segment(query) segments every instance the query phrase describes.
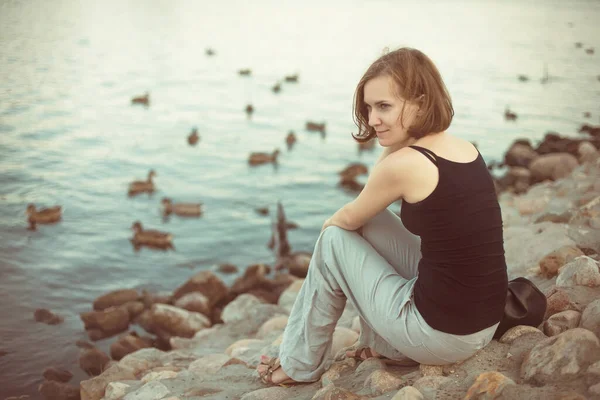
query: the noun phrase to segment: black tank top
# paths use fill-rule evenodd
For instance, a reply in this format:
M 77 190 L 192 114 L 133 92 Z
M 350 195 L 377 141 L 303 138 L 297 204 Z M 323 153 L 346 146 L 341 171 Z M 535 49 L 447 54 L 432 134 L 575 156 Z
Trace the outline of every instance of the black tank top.
M 423 154 L 437 166 L 439 175 L 437 187 L 428 197 L 417 203 L 402 202 L 401 218 L 406 228 L 412 233 L 421 237 L 422 258 L 419 263 L 417 280 L 414 289 L 414 303 L 427 323 L 434 329 L 452 334 L 463 335 L 474 333 L 498 323 L 503 315 L 508 282 L 506 264 L 504 255 L 502 219 L 493 181 L 480 153 L 475 161 L 467 163 L 454 162 L 438 156 L 430 150 L 417 146 L 409 146 Z

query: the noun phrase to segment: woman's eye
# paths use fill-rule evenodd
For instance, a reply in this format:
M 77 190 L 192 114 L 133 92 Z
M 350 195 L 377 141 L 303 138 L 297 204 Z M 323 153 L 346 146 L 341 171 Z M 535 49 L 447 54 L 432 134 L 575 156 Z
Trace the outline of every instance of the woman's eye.
M 386 109 L 390 107 L 390 105 L 388 104 L 380 104 L 380 108 L 382 109 Z

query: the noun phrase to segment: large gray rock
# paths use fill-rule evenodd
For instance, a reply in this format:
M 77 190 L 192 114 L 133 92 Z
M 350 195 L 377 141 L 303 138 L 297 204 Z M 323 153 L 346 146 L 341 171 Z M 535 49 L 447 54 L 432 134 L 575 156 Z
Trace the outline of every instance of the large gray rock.
M 575 286 L 582 286 L 595 287 L 600 286 L 600 271 L 597 262 L 591 258 L 586 256 L 580 256 L 571 262 L 565 265 L 560 271 L 556 281 L 556 287 Z
M 151 309 L 152 325 L 154 329 L 159 329 L 164 332 L 166 332 L 172 336 L 185 337 L 189 338 L 194 336 L 195 333 L 211 326 L 211 322 L 206 316 L 202 314 L 181 309 L 180 308 L 164 304 L 154 304 Z
M 545 321 L 543 326 L 544 332 L 547 336 L 555 336 L 567 330 L 575 328 L 579 325 L 581 318 L 581 313 L 577 311 L 571 310 L 566 310 L 553 315 Z
M 546 154 L 539 157 L 532 161 L 529 166 L 532 175 L 531 177 L 534 182 L 539 182 L 547 179 L 552 180 L 556 180 L 568 176 L 579 164 L 577 158 L 568 153 L 555 153 L 551 154 Z
M 600 338 L 600 298 L 587 305 L 581 317 L 580 327 L 588 330 L 594 333 L 598 337 Z
M 588 366 L 600 359 L 600 340 L 591 332 L 580 327 L 567 331 L 557 336 L 551 337 L 540 342 L 526 355 L 521 367 L 521 378 L 528 382 L 540 384 L 567 382 L 584 374 Z

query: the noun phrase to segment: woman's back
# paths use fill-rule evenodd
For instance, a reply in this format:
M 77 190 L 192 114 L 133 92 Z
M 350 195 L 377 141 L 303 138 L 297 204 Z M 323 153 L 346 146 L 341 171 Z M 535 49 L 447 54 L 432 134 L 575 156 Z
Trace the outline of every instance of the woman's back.
M 401 214 L 402 220 L 407 229 L 421 237 L 421 250 L 423 257 L 419 265 L 419 277 L 415 286 L 415 304 L 427 322 L 435 329 L 454 334 L 468 334 L 488 327 L 498 322 L 502 315 L 506 292 L 507 278 L 503 244 L 501 211 L 498 204 L 492 179 L 480 154 L 470 144 L 462 149 L 447 150 L 453 146 L 444 147 L 444 155 L 452 154 L 452 160 L 424 147 L 416 146 L 403 150 L 404 154 L 415 151 L 429 165 L 414 173 L 422 176 L 421 185 L 415 185 L 407 191 Z

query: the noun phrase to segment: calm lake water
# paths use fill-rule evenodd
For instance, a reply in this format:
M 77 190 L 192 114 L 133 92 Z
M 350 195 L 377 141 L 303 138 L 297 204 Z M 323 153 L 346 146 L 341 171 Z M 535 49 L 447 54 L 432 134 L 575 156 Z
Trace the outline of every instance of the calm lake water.
M 380 149 L 359 154 L 350 134 L 354 129 L 351 108 L 355 86 L 367 66 L 387 47 L 410 46 L 421 49 L 436 62 L 453 97 L 456 115 L 450 132 L 477 143 L 487 162 L 501 158 L 508 145 L 518 136 L 537 140 L 550 130 L 573 136 L 581 122 L 599 123 L 600 76 L 600 3 L 594 0 L 501 1 L 433 0 L 424 2 L 394 1 L 223 1 L 6 1 L 0 1 L 0 350 L 8 353 L 0 358 L 0 397 L 35 393 L 45 366 L 61 366 L 75 373 L 74 384 L 85 377 L 77 365 L 76 339 L 86 339 L 79 313 L 91 309 L 92 300 L 105 292 L 126 287 L 171 291 L 196 272 L 227 261 L 242 268 L 256 262 L 273 262 L 273 255 L 266 246 L 270 233 L 270 218 L 258 215 L 253 209 L 282 201 L 289 219 L 301 226 L 288 234 L 294 250 L 311 250 L 323 221 L 354 196 L 337 188 L 337 172 L 351 162 L 374 163 Z M 135 219 L 149 227 L 173 233 L 176 252 L 134 251 L 128 239 Z M 30 201 L 40 206 L 63 205 L 64 220 L 55 226 L 42 226 L 35 232 L 26 230 L 25 208 Z M 173 218 L 164 223 L 159 212 L 159 200 L 166 195 L 177 201 L 203 202 L 206 214 L 200 219 Z M 127 199 L 127 183 L 145 177 L 149 169 L 156 169 L 157 194 Z M 247 167 L 247 157 L 251 151 L 270 151 L 281 147 L 280 166 Z M 33 322 L 33 311 L 42 306 L 66 317 L 63 325 L 49 326 Z M 304 131 L 306 120 L 327 122 L 327 137 Z M 300 75 L 298 84 L 283 83 L 279 95 L 270 90 L 272 85 L 293 72 Z M 151 107 L 130 106 L 130 98 L 149 90 Z M 285 149 L 284 138 L 290 129 L 296 131 L 298 142 L 291 152 Z M 196 147 L 187 146 L 186 136 L 195 125 L 202 138 Z M 520 116 L 516 122 L 505 122 L 502 114 L 507 104 Z M 257 110 L 250 121 L 243 111 L 248 102 Z M 252 68 L 252 77 L 240 77 L 237 69 Z M 551 81 L 540 84 L 546 63 Z M 519 82 L 518 74 L 528 74 L 530 82 Z M 207 47 L 215 48 L 215 57 L 204 55 Z M 587 47 L 596 47 L 596 55 L 585 54 Z M 98 343 L 105 350 L 114 338 Z M 592 113 L 592 119 L 583 119 L 584 110 Z M 229 284 L 236 276 L 222 276 Z

